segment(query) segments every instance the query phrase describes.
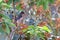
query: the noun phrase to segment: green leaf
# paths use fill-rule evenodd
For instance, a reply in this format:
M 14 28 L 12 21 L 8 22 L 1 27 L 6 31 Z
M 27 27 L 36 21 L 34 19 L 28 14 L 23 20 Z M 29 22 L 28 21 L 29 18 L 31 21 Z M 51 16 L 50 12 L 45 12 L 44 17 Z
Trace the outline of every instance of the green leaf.
M 7 3 L 8 5 L 12 4 L 13 0 L 9 0 Z
M 0 23 L 0 33 L 4 33 L 4 31 L 2 29 L 2 25 Z
M 10 20 L 9 16 L 4 15 L 6 14 L 1 14 L 3 15 L 3 18 L 8 19 Z
M 44 0 L 43 5 L 44 10 L 48 9 L 49 1 L 45 1 Z
M 4 22 L 6 23 L 11 27 L 15 27 L 15 23 L 14 25 L 10 19 L 8 19 L 4 18 Z
M 30 30 L 26 32 L 29 33 L 32 35 L 34 35 L 35 31 L 34 33 L 34 30 Z
M 42 0 L 37 0 L 36 3 L 36 4 L 39 8 L 40 4 L 41 6 L 43 2 Z
M 43 26 L 42 29 L 48 32 L 51 32 L 51 30 L 49 30 L 47 26 Z
M 0 0 L 1 3 L 3 1 L 1 0 Z
M 0 32 L 3 33 L 7 34 L 5 33 L 9 34 L 10 32 L 9 26 L 4 22 L 1 23 L 5 26 L 1 26 L 0 29 L 1 27 Z
M 3 14 L 0 14 L 0 17 L 3 17 Z
M 31 25 L 27 27 L 34 29 L 32 28 L 35 28 L 34 25 Z
M 4 31 L 2 27 L 3 26 L 0 26 L 1 30 L 0 28 L 0 32 L 4 32 L 8 34 L 10 33 L 10 27 L 15 27 L 15 24 L 13 24 L 9 17 L 3 14 L 0 14 L 0 18 L 1 16 L 3 20 L 2 24 L 5 23 L 6 27 L 5 25 L 6 29 Z
M 9 8 L 13 7 L 5 3 L 2 3 L 1 5 L 6 7 L 4 8 Z
M 22 10 L 21 7 L 20 3 L 17 7 L 16 5 L 16 9 L 18 10 Z
M 10 32 L 9 26 L 6 24 L 6 31 L 5 32 L 9 34 Z
M 40 5 L 43 5 L 44 10 L 48 9 L 48 5 L 54 3 L 54 0 L 36 0 L 36 4 L 39 8 Z
M 55 0 L 49 0 L 50 3 L 54 3 Z
M 10 22 L 10 27 L 15 27 L 15 24 L 11 23 Z

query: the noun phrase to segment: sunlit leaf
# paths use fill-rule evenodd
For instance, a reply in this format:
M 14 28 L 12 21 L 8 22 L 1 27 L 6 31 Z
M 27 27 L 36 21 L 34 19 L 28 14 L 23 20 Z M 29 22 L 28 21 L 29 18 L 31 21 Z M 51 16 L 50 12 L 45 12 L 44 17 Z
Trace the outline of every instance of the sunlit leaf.
M 1 0 L 0 0 L 1 3 L 3 1 Z
M 50 29 L 46 26 L 43 26 L 42 29 L 48 32 L 51 32 L 51 30 L 48 30 Z

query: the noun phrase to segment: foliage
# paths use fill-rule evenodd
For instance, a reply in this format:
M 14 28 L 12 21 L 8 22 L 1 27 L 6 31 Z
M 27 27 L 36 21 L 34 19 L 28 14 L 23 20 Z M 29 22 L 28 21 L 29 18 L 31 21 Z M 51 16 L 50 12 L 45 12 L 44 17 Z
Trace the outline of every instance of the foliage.
M 0 28 L 4 30 L 2 31 L 6 33 L 9 34 L 11 29 L 9 28 L 14 27 L 15 27 L 15 23 L 14 25 L 11 20 L 10 21 L 9 17 L 4 15 L 5 14 L 0 14 L 0 17 L 2 15 L 3 22 L 2 23 L 2 28 Z M 0 25 L 0 27 L 1 27 L 1 26 Z M 0 30 L 1 31 L 3 30 Z
M 35 0 L 34 2 L 34 0 L 30 2 L 29 5 L 31 6 L 35 4 L 39 7 L 41 5 L 43 5 L 43 8 L 46 9 L 48 8 L 49 4 L 54 3 L 54 0 Z
M 23 10 L 21 8 L 21 4 L 18 4 L 16 7 L 17 10 Z
M 3 2 L 3 0 L 0 2 L 0 9 L 1 11 L 2 7 L 7 8 L 8 8 L 8 9 L 12 7 L 13 6 L 6 4 L 8 3 Z
M 0 11 L 2 9 L 2 7 L 9 9 L 12 8 L 14 4 L 16 4 L 16 2 L 19 2 L 19 0 L 9 0 L 7 2 L 4 2 L 4 0 L 0 0 Z M 13 3 L 15 3 L 13 4 Z M 6 1 L 6 0 L 5 1 Z M 11 5 L 12 4 L 12 5 Z M 18 8 L 18 7 L 17 7 Z
M 0 0 L 1 3 L 3 1 L 1 0 Z
M 36 26 L 36 27 L 32 25 L 31 24 L 28 28 L 23 30 L 24 33 L 26 34 L 30 34 L 32 38 L 32 36 L 34 36 L 38 37 L 38 39 L 42 38 L 44 40 L 44 36 L 45 38 L 44 33 L 45 32 L 51 32 L 48 28 L 47 26 L 43 26 L 43 27 Z
M 49 4 L 54 3 L 54 0 L 30 0 L 30 3 L 28 3 L 31 7 L 32 5 L 36 4 L 38 8 L 40 5 L 43 5 L 44 9 L 47 9 L 49 5 Z M 0 0 L 0 4 L 1 6 L 0 7 L 2 7 L 2 4 L 1 3 L 3 3 L 4 4 L 5 3 L 6 5 L 3 6 L 6 6 L 6 8 L 10 8 L 12 3 L 13 4 L 12 6 L 17 4 L 16 3 L 20 3 L 20 0 L 8 0 L 8 2 L 6 2 L 6 3 L 3 0 Z M 19 10 L 21 9 L 21 7 L 18 7 L 22 5 L 17 5 L 16 8 Z M 10 5 L 8 6 L 8 5 Z M 14 3 L 14 4 L 13 3 Z M 10 6 L 10 7 L 9 6 Z

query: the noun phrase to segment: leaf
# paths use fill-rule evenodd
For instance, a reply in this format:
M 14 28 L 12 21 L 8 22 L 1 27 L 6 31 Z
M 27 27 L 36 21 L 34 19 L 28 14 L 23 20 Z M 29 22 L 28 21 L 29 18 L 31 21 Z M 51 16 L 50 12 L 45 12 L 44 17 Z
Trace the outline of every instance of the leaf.
M 36 4 L 39 8 L 40 5 L 43 5 L 44 10 L 48 9 L 49 4 L 55 3 L 54 2 L 54 0 L 36 0 Z
M 9 17 L 3 14 L 0 14 L 0 17 L 2 17 L 3 20 L 3 22 L 2 22 L 3 25 L 3 22 L 6 24 L 2 27 L 1 25 L 0 28 L 2 28 L 0 29 L 0 32 L 3 32 L 9 34 L 10 33 L 10 27 L 15 27 L 15 24 L 13 24 Z M 5 25 L 6 25 L 6 26 Z
M 45 38 L 44 33 L 43 31 L 47 32 L 51 32 L 48 28 L 47 26 L 40 27 L 38 26 L 35 27 L 34 25 L 31 25 L 27 27 L 29 28 L 23 31 L 27 31 L 24 33 L 26 34 L 30 33 L 28 34 L 36 36 L 39 38 L 42 38 L 44 40 L 44 36 Z
M 7 6 L 8 5 L 12 4 L 13 0 L 10 0 L 7 2 Z
M 21 7 L 20 3 L 17 7 L 16 5 L 16 9 L 18 10 L 22 10 Z
M 49 0 L 50 3 L 54 3 L 55 0 Z
M 4 33 L 3 29 L 2 28 L 2 24 L 0 24 L 0 33 Z
M 15 27 L 15 23 L 14 25 L 10 19 L 5 19 L 4 17 L 4 22 L 10 26 L 11 27 Z
M 15 24 L 13 24 L 9 17 L 4 15 L 3 18 L 4 22 L 10 26 L 11 27 L 15 27 Z
M 1 3 L 3 1 L 1 0 L 0 0 Z
M 4 14 L 0 14 L 0 17 L 4 16 L 2 15 Z
M 9 26 L 4 22 L 2 23 L 2 27 L 0 31 L 1 33 L 1 31 L 5 33 L 9 34 L 10 32 Z
M 48 9 L 49 1 L 45 1 L 44 0 L 43 5 L 44 10 Z
M 5 22 L 2 22 L 2 28 L 4 32 L 6 30 L 6 26 Z
M 11 23 L 10 22 L 10 27 L 15 27 L 15 24 Z
M 51 30 L 49 30 L 47 26 L 43 26 L 42 29 L 48 32 L 51 32 Z
M 35 31 L 34 33 L 34 30 L 30 30 L 26 32 L 29 33 L 32 35 L 34 35 Z
M 27 30 L 28 29 L 24 29 L 23 31 L 22 29 L 22 32 L 26 32 Z
M 6 7 L 4 8 L 9 8 L 13 7 L 5 3 L 2 3 L 1 5 Z
M 42 0 L 37 0 L 36 3 L 36 4 L 39 8 L 40 4 L 41 6 L 43 2 Z
M 2 14 L 3 20 L 7 22 L 7 21 L 11 22 L 10 18 L 4 14 Z
M 9 34 L 10 32 L 9 26 L 6 24 L 6 31 L 5 32 Z
M 33 30 L 34 26 L 35 25 L 31 25 L 29 26 L 28 27 L 28 28 L 32 28 Z

